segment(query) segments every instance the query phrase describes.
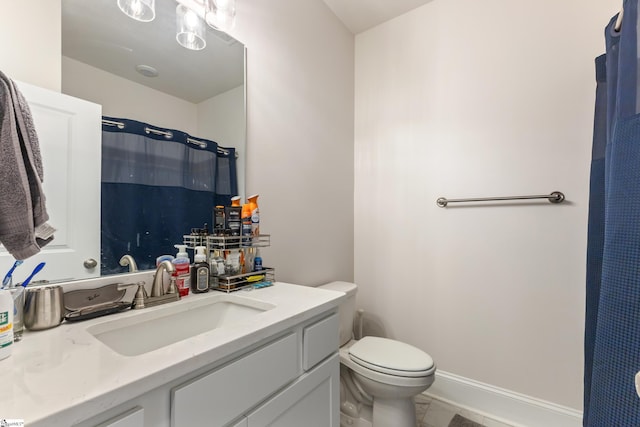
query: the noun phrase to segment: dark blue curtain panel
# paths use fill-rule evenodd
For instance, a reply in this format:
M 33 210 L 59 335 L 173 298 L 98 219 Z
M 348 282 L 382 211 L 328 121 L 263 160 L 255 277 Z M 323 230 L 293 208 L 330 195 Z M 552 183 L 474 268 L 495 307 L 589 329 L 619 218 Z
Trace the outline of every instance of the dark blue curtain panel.
M 640 400 L 635 389 L 635 375 L 640 369 L 640 123 L 637 27 L 638 23 L 638 0 L 625 0 L 621 31 L 615 31 L 616 15 L 605 29 L 606 54 L 596 59 L 597 88 L 590 186 L 586 297 L 584 401 L 583 425 L 591 427 L 640 427 Z
M 166 129 L 133 120 L 109 117 L 103 119 L 124 124 L 119 126 L 103 124 L 102 144 L 101 223 L 101 275 L 125 272 L 118 262 L 124 254 L 132 254 L 140 269 L 154 269 L 156 257 L 165 254 L 175 254 L 174 244 L 182 244 L 184 235 L 189 233 L 192 227 L 201 227 L 207 222 L 211 228 L 213 207 L 217 205 L 230 205 L 230 198 L 238 194 L 235 153 L 235 149 L 219 147 L 216 142 L 194 137 L 178 130 Z

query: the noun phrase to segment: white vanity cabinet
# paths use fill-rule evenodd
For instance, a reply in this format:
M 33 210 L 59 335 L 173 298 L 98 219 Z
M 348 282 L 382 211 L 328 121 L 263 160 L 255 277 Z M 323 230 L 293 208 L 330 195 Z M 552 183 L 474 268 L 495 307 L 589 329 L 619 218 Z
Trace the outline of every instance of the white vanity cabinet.
M 303 325 L 290 333 L 238 360 L 172 390 L 171 427 L 203 426 L 241 426 L 254 427 L 267 426 L 294 427 L 298 426 L 339 427 L 338 405 L 339 394 L 338 317 L 335 313 L 320 320 Z M 236 421 L 237 416 L 256 407 L 260 402 L 264 402 L 246 416 L 246 420 Z
M 266 426 L 283 427 L 339 427 L 339 389 L 338 316 L 334 309 L 272 336 L 263 339 L 246 349 L 239 351 L 233 356 L 170 382 L 126 403 L 105 411 L 101 414 L 77 424 L 77 427 L 258 427 Z

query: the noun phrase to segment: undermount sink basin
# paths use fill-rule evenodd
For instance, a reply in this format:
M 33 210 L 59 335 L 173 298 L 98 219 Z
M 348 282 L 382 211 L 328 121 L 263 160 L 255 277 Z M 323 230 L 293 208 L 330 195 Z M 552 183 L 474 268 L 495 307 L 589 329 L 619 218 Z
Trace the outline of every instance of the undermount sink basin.
M 224 326 L 236 323 L 271 309 L 276 306 L 258 300 L 229 294 L 188 297 L 194 300 L 171 303 L 157 307 L 144 309 L 139 312 L 129 313 L 124 317 L 90 326 L 87 331 L 114 351 L 124 356 L 134 356 L 146 353 Z

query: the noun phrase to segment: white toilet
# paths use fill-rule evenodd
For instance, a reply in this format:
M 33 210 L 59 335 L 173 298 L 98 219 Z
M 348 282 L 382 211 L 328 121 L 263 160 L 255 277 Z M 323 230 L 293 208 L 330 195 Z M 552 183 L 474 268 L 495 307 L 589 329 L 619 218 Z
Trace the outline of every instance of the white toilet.
M 319 287 L 346 293 L 348 298 L 339 306 L 340 327 L 341 427 L 416 427 L 415 408 L 413 398 L 433 384 L 436 367 L 432 358 L 420 349 L 399 341 L 377 337 L 364 337 L 359 340 L 353 339 L 352 335 L 357 285 L 346 282 L 332 282 Z

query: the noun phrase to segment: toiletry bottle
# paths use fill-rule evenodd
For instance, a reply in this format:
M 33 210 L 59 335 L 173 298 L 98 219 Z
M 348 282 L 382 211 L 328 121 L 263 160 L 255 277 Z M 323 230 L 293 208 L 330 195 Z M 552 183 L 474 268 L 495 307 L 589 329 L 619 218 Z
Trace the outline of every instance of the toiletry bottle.
M 240 250 L 232 250 L 228 252 L 225 261 L 225 274 L 228 276 L 232 276 L 240 274 Z
M 226 223 L 225 230 L 227 235 L 234 238 L 227 240 L 227 242 L 229 247 L 239 247 L 240 243 L 241 227 L 241 216 L 242 208 L 240 205 L 240 196 L 236 196 L 231 199 L 232 205 L 225 208 L 225 219 Z
M 262 256 L 261 258 L 259 248 L 256 248 L 256 253 L 253 262 L 253 271 L 262 271 L 263 269 L 262 260 Z
M 251 207 L 249 203 L 242 205 L 241 218 L 241 228 L 242 240 L 243 246 L 250 246 L 252 241 L 251 237 L 252 233 L 252 222 Z
M 6 290 L 0 290 L 0 360 L 9 357 L 11 354 L 14 340 L 13 333 L 13 325 L 14 303 L 10 291 Z
M 214 225 L 213 234 L 216 236 L 224 236 L 225 224 L 225 207 L 223 206 L 219 205 L 214 208 Z
M 260 231 L 259 227 L 260 221 L 259 209 L 257 200 L 260 195 L 256 194 L 248 197 L 248 203 L 250 207 L 251 211 L 252 230 L 252 234 L 254 237 L 259 236 Z
M 190 284 L 190 260 L 187 252 L 186 251 L 186 245 L 179 245 L 177 244 L 173 246 L 179 250 L 173 262 L 175 269 L 173 274 L 176 279 L 176 282 L 180 297 L 186 296 L 189 294 Z
M 210 260 L 210 277 L 211 275 L 210 289 L 215 289 L 213 288 L 219 287 L 219 277 L 225 275 L 225 270 L 224 259 L 221 255 L 219 250 L 216 250 Z
M 244 252 L 244 267 L 245 273 L 249 273 L 254 271 L 254 261 L 256 248 L 250 247 L 251 248 L 246 248 Z
M 206 247 L 202 246 L 195 247 L 196 252 L 194 259 L 194 263 L 191 269 L 191 288 L 193 293 L 203 293 L 209 291 L 209 284 L 210 276 L 209 265 L 206 260 L 206 255 L 205 253 Z

